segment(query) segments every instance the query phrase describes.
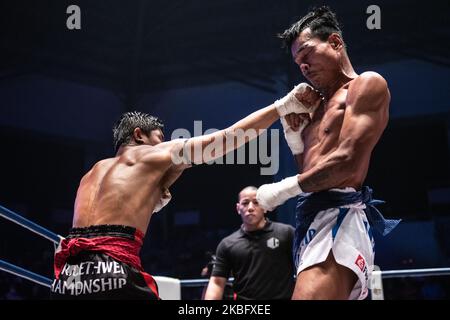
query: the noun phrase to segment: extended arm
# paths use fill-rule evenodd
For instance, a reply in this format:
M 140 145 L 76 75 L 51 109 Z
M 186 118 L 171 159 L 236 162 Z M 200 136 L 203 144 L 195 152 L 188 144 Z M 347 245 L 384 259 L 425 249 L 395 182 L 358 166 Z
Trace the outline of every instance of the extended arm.
M 183 158 L 185 163 L 192 163 L 199 164 L 211 161 L 222 156 L 231 151 L 236 149 L 255 138 L 276 121 L 280 117 L 284 116 L 290 113 L 300 113 L 309 111 L 313 107 L 301 102 L 296 98 L 304 92 L 306 84 L 301 84 L 296 87 L 284 97 L 271 105 L 254 112 L 248 116 L 225 129 L 206 135 L 191 138 L 185 141 L 181 149 L 176 149 L 175 158 Z
M 166 174 L 162 177 L 160 185 L 162 189 L 162 196 L 155 207 L 154 212 L 158 212 L 170 201 L 171 197 L 168 187 L 181 175 L 182 171 L 192 164 L 199 164 L 211 161 L 222 156 L 227 153 L 238 148 L 262 133 L 262 130 L 267 128 L 277 119 L 290 113 L 295 113 L 308 112 L 311 106 L 306 106 L 297 99 L 297 95 L 301 95 L 305 89 L 305 84 L 301 84 L 296 87 L 284 97 L 271 105 L 254 112 L 248 116 L 232 125 L 228 128 L 210 134 L 192 138 L 187 140 L 179 139 L 159 144 L 157 153 L 150 149 L 148 154 L 151 158 L 153 162 L 157 156 L 166 167 Z

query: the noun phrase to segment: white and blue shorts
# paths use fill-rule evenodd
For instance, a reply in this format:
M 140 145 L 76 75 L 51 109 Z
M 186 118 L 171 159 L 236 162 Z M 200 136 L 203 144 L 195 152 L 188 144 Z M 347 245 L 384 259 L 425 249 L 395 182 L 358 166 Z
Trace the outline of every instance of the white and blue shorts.
M 331 250 L 337 263 L 350 269 L 357 275 L 358 279 L 349 297 L 350 300 L 359 299 L 361 300 L 367 297 L 368 293 L 370 276 L 374 263 L 374 241 L 371 229 L 364 210 L 367 207 L 362 202 L 336 208 L 332 208 L 321 211 L 316 215 L 300 245 L 297 254 L 296 260 L 299 261 L 297 271 L 298 274 L 305 269 L 325 261 Z M 347 192 L 355 192 L 354 188 L 347 188 L 343 189 L 332 189 L 332 191 Z

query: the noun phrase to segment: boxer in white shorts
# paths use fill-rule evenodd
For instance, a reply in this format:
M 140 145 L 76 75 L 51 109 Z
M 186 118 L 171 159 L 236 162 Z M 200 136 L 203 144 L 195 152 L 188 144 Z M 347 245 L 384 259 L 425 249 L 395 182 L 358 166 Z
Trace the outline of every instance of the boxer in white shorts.
M 294 256 L 297 260 L 298 275 L 292 299 L 363 299 L 367 294 L 368 269 L 373 263 L 373 244 L 369 235 L 371 226 L 384 235 L 390 232 L 399 221 L 385 220 L 374 206 L 370 188 L 362 187 L 368 171 L 371 154 L 388 123 L 390 95 L 385 78 L 374 72 L 355 73 L 348 56 L 340 27 L 335 15 L 328 7 L 320 7 L 310 12 L 280 35 L 302 73 L 312 86 L 297 98 L 315 107 L 306 114 L 289 114 L 281 118 L 286 140 L 297 162 L 299 174 L 275 183 L 261 186 L 257 193 L 258 204 L 267 210 L 272 210 L 290 198 L 300 195 L 297 207 Z

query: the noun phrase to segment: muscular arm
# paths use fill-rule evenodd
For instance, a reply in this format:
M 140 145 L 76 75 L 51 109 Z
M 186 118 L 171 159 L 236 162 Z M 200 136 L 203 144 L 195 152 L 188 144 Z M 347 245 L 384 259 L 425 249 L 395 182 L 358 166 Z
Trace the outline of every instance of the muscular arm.
M 276 121 L 279 117 L 278 113 L 274 105 L 270 105 L 253 113 L 229 127 L 225 129 L 206 135 L 190 138 L 183 148 L 184 156 L 188 161 L 196 164 L 200 164 L 221 157 L 227 153 L 238 148 L 251 140 L 255 138 Z
M 222 277 L 211 276 L 211 277 L 208 284 L 207 290 L 205 294 L 205 300 L 221 300 L 223 297 L 224 290 L 227 280 L 226 278 Z
M 388 118 L 388 109 L 390 97 L 386 82 L 381 76 L 375 73 L 369 72 L 361 75 L 349 86 L 346 102 L 346 109 L 337 149 L 311 169 L 299 175 L 299 184 L 304 192 L 315 192 L 345 185 L 348 180 L 349 184 L 359 178 L 360 172 L 368 163 L 371 153 L 387 124 Z
M 187 140 L 183 139 L 176 139 L 159 144 L 155 147 L 149 148 L 144 157 L 146 162 L 152 163 L 153 167 L 157 163 L 161 163 L 161 170 L 166 172 L 161 179 L 160 185 L 164 193 L 170 185 L 174 183 L 185 169 L 191 166 L 191 163 L 199 164 L 216 159 L 233 150 L 236 149 L 250 140 L 255 138 L 275 121 L 280 118 L 274 103 L 251 114 L 228 128 L 206 135 L 191 138 Z M 245 135 L 241 133 L 245 131 Z

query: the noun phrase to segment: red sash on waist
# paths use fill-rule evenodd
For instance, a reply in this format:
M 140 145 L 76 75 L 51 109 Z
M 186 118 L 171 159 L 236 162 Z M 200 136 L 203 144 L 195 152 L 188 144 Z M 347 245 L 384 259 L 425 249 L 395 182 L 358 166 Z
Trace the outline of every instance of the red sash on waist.
M 55 278 L 58 279 L 63 267 L 70 256 L 75 256 L 82 251 L 90 251 L 103 253 L 118 261 L 125 263 L 135 268 L 140 271 L 143 271 L 139 255 L 140 249 L 143 243 L 143 233 L 137 229 L 132 240 L 124 237 L 106 236 L 102 236 L 90 238 L 85 238 L 81 237 L 65 239 L 61 241 L 60 246 L 55 254 L 54 261 L 54 266 Z

